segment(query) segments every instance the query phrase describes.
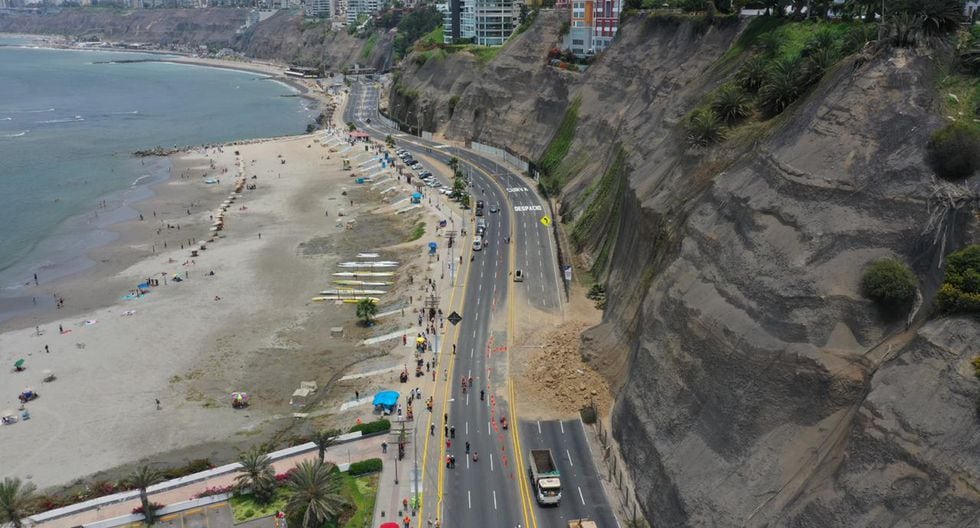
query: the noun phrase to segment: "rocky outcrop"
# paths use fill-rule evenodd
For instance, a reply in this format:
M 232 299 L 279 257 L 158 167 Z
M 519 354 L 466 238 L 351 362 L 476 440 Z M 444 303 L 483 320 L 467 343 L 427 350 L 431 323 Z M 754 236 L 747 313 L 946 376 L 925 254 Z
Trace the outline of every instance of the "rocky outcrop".
M 710 150 L 689 151 L 682 120 L 738 66 L 729 52 L 745 22 L 700 23 L 672 18 L 636 16 L 625 23 L 614 45 L 584 74 L 549 72 L 541 51 L 556 43 L 548 27 L 534 27 L 485 66 L 461 56 L 407 70 L 398 81 L 409 95 L 442 103 L 458 97 L 453 115 L 441 129 L 454 139 L 514 137 L 507 145 L 533 159 L 540 155 L 562 118 L 558 114 L 535 119 L 537 108 L 561 109 L 579 100 L 579 121 L 564 165 L 571 177 L 562 190 L 562 218 L 585 264 L 606 282 L 607 306 L 602 323 L 584 334 L 584 354 L 619 388 L 612 422 L 646 516 L 657 526 L 975 526 L 980 518 L 980 435 L 977 431 L 978 383 L 968 362 L 979 354 L 980 323 L 963 319 L 926 320 L 946 252 L 976 238 L 976 200 L 962 211 L 947 210 L 934 200 L 940 185 L 922 159 L 929 134 L 942 125 L 935 58 L 928 51 L 870 50 L 842 62 L 785 114 Z M 908 323 L 882 313 L 859 293 L 860 274 L 870 260 L 891 255 L 909 262 L 921 280 L 925 307 Z M 974 178 L 960 184 L 975 196 L 980 183 Z M 487 120 L 475 111 L 482 106 L 494 115 Z

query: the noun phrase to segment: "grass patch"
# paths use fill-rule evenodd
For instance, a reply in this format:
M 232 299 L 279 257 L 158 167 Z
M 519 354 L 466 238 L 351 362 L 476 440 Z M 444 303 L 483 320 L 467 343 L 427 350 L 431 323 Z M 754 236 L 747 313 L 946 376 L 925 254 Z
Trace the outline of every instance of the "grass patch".
M 958 124 L 965 125 L 980 130 L 980 125 L 977 121 L 977 110 L 980 106 L 980 77 L 961 73 L 953 73 L 945 76 L 940 82 L 939 87 L 941 91 L 943 115 L 951 119 Z
M 351 500 L 355 508 L 352 516 L 343 524 L 343 528 L 370 528 L 371 524 L 377 495 L 379 474 L 375 474 L 353 477 L 345 473 L 343 478 L 342 493 Z
M 564 182 L 555 177 L 559 167 L 567 154 L 573 141 L 578 121 L 578 113 L 581 103 L 581 98 L 576 98 L 566 110 L 558 129 L 537 164 L 544 174 L 542 185 L 547 193 L 557 193 Z
M 444 42 L 444 35 L 443 26 L 440 25 L 427 34 L 422 37 L 420 41 L 423 45 L 434 46 L 442 45 Z
M 420 239 L 425 233 L 425 222 L 418 222 L 412 231 L 410 237 L 410 241 L 414 241 Z
M 284 510 L 289 494 L 285 488 L 281 487 L 276 490 L 275 498 L 267 505 L 261 505 L 256 502 L 252 494 L 235 495 L 229 500 L 232 510 L 235 523 L 239 523 L 273 515 L 278 511 Z
M 477 46 L 470 46 L 465 50 L 476 57 L 477 61 L 481 64 L 485 64 L 489 62 L 498 55 L 502 48 L 502 46 Z
M 371 56 L 376 46 L 379 39 L 378 33 L 372 33 L 365 43 L 362 49 L 361 54 L 362 59 L 369 59 Z

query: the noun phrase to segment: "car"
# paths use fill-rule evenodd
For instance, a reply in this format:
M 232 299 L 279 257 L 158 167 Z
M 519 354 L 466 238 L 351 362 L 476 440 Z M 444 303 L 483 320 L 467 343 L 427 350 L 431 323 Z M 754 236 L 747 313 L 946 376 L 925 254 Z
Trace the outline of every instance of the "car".
M 473 250 L 476 251 L 480 251 L 483 247 L 483 242 L 482 237 L 478 236 L 476 236 L 473 240 Z
M 499 206 L 495 204 L 489 207 L 489 212 L 492 213 L 498 213 L 499 211 Z
M 522 282 L 524 281 L 524 277 L 523 272 L 521 269 L 516 269 L 514 273 L 514 281 L 517 282 Z
M 423 170 L 419 175 L 424 178 L 431 177 L 433 176 L 432 173 L 426 170 Z

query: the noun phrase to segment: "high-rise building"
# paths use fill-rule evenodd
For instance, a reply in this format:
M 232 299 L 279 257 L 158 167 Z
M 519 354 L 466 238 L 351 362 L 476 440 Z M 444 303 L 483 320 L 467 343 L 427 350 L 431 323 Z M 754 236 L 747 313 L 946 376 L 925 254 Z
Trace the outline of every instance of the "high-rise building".
M 346 19 L 348 24 L 355 24 L 361 15 L 366 15 L 370 16 L 376 13 L 380 10 L 382 2 L 379 0 L 348 0 L 347 5 Z
M 332 12 L 333 4 L 332 0 L 306 0 L 304 8 L 305 15 L 308 17 L 327 18 L 332 17 L 334 13 Z
M 610 45 L 618 30 L 619 20 L 622 0 L 571 0 L 570 24 L 569 31 L 566 41 L 566 47 L 577 55 L 589 55 L 603 51 Z
M 469 42 L 485 46 L 500 46 L 512 35 L 518 24 L 521 0 L 450 0 L 439 10 L 443 12 L 444 28 L 444 43 Z

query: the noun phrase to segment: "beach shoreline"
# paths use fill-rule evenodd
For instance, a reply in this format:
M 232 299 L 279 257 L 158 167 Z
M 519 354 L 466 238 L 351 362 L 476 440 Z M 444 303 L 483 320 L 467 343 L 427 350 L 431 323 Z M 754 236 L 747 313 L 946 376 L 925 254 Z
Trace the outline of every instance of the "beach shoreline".
M 384 308 L 397 307 L 408 280 L 426 260 L 423 241 L 408 242 L 412 225 L 432 220 L 426 208 L 397 216 L 378 190 L 355 184 L 337 155 L 318 141 L 324 132 L 180 153 L 173 157 L 173 177 L 157 185 L 156 196 L 137 205 L 144 218 L 121 223 L 119 241 L 96 251 L 97 267 L 59 288 L 66 299 L 65 308 L 52 310 L 48 322 L 4 330 L 0 335 L 0 363 L 23 354 L 29 369 L 22 373 L 0 373 L 0 406 L 16 408 L 15 394 L 23 387 L 33 385 L 42 397 L 28 405 L 32 419 L 0 429 L 7 450 L 0 457 L 5 476 L 27 477 L 41 488 L 60 487 L 87 477 L 115 478 L 140 460 L 176 465 L 194 458 L 234 459 L 236 451 L 264 442 L 282 442 L 312 427 L 350 425 L 356 419 L 370 419 L 370 405 L 340 412 L 339 405 L 355 387 L 364 393 L 395 382 L 396 373 L 344 383 L 339 378 L 349 369 L 388 360 L 388 343 L 367 347 L 357 345 L 362 338 L 404 327 L 402 317 L 369 329 L 356 326 L 352 306 L 311 302 L 339 259 L 372 249 L 403 262 Z M 292 418 L 288 397 L 301 381 L 316 381 L 320 387 L 309 421 Z M 218 208 L 234 189 L 240 169 L 248 188 L 225 213 L 225 226 L 216 242 L 206 242 Z M 231 410 L 227 397 L 235 390 L 246 390 L 253 396 L 253 406 L 245 411 Z M 144 297 L 134 297 L 135 286 L 149 277 L 159 281 Z M 37 376 L 47 368 L 58 374 L 55 383 L 42 383 Z M 220 183 L 205 185 L 204 180 L 220 174 Z M 195 257 L 189 252 L 203 243 L 208 246 Z M 342 339 L 334 335 L 334 328 L 344 328 Z M 368 157 L 359 147 L 352 153 Z

